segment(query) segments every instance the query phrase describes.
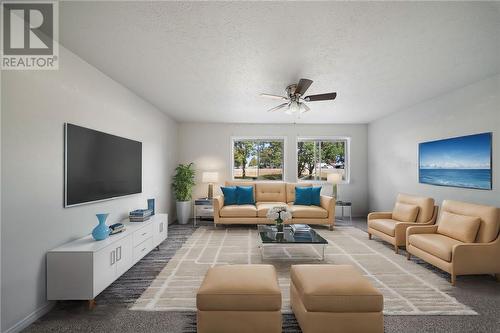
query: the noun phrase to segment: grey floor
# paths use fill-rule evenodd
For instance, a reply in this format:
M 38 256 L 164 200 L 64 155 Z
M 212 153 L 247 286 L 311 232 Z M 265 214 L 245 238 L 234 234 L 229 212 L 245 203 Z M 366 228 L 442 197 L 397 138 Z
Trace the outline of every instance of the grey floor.
M 156 332 L 189 333 L 196 332 L 196 319 L 194 313 L 182 312 L 153 312 L 131 311 L 127 307 L 137 299 L 195 229 L 191 226 L 170 225 L 169 230 L 169 237 L 162 245 L 159 251 L 153 251 L 98 296 L 96 308 L 89 311 L 85 302 L 59 302 L 49 313 L 27 328 L 24 332 Z M 500 284 L 490 275 L 458 277 L 452 296 L 475 310 L 480 315 L 474 316 L 385 316 L 385 332 L 500 332 Z M 299 333 L 300 330 L 293 315 L 284 315 L 283 333 Z M 337 225 L 350 225 L 366 231 L 366 219 L 356 218 L 351 222 L 338 221 Z M 411 259 L 418 265 L 422 265 L 442 277 L 449 279 L 449 275 L 417 259 Z M 406 255 L 403 250 L 399 255 Z

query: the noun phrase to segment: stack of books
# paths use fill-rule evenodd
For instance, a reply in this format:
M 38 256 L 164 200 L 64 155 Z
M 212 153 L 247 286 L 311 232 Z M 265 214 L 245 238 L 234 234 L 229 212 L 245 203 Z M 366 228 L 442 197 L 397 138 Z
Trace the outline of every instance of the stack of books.
M 122 232 L 126 229 L 122 223 L 116 223 L 110 226 L 109 225 L 110 231 L 110 235 L 113 235 Z
M 143 222 L 149 219 L 153 213 L 152 210 L 148 209 L 138 209 L 129 213 L 129 218 L 130 222 Z
M 306 233 L 309 234 L 311 229 L 311 227 L 305 224 L 293 224 L 292 223 L 291 228 L 294 234 Z
M 292 224 L 291 227 L 295 241 L 309 242 L 312 240 L 311 227 L 305 224 Z

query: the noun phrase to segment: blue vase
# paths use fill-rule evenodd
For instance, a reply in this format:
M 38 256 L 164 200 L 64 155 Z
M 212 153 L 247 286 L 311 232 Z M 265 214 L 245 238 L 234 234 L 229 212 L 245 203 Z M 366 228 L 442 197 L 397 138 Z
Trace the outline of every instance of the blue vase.
M 110 230 L 106 224 L 106 220 L 109 214 L 105 213 L 107 214 L 96 214 L 96 216 L 99 222 L 99 224 L 93 229 L 92 234 L 93 238 L 97 241 L 103 240 L 109 237 Z

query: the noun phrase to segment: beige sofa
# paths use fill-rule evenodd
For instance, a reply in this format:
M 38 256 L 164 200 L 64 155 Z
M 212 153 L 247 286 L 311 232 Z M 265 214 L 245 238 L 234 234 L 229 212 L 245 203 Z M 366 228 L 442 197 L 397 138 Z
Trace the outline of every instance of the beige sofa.
M 438 207 L 434 205 L 434 199 L 425 197 L 420 197 L 403 194 L 399 194 L 396 201 L 404 206 L 410 205 L 418 207 L 417 211 L 417 215 L 411 218 L 412 222 L 404 222 L 397 220 L 398 216 L 394 216 L 393 212 L 375 212 L 368 215 L 368 230 L 369 240 L 374 235 L 393 245 L 396 253 L 398 253 L 399 246 L 406 246 L 406 229 L 411 226 L 420 225 L 432 225 L 435 223 L 438 211 Z
M 499 215 L 499 209 L 495 207 L 445 200 L 442 205 L 438 225 L 422 226 L 414 226 L 407 229 L 406 246 L 408 259 L 414 255 L 439 268 L 451 274 L 451 282 L 454 286 L 457 275 L 484 274 L 495 274 L 498 280 L 500 273 L 500 243 L 499 232 L 500 226 Z
M 329 226 L 332 231 L 335 220 L 335 198 L 321 195 L 320 202 L 321 206 L 310 206 L 294 205 L 295 197 L 295 186 L 307 187 L 311 187 L 313 184 L 272 182 L 241 182 L 227 181 L 224 186 L 254 186 L 254 197 L 255 205 L 224 205 L 224 196 L 218 196 L 214 198 L 214 223 L 216 226 L 220 224 L 270 224 L 274 223 L 266 218 L 267 211 L 274 206 L 288 204 L 292 212 L 293 219 L 285 222 L 289 224 L 316 224 Z

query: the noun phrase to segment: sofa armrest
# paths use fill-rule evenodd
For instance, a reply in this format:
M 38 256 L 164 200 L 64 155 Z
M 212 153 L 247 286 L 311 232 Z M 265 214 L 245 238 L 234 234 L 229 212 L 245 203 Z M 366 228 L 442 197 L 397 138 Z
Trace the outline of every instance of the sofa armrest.
M 381 219 L 392 219 L 392 212 L 373 212 L 368 214 L 368 220 Z
M 411 226 L 406 229 L 406 245 L 408 248 L 409 244 L 409 239 L 410 235 L 415 234 L 433 234 L 437 232 L 438 225 L 417 225 L 415 226 Z
M 395 231 L 396 243 L 402 245 L 406 244 L 406 230 L 411 227 L 415 226 L 419 226 L 421 224 L 417 224 L 414 222 L 396 222 L 395 225 Z
M 464 243 L 453 246 L 452 251 L 452 255 L 453 269 L 455 274 L 490 273 L 500 274 L 500 260 L 498 259 L 500 255 L 500 238 L 497 237 L 497 239 L 489 243 Z
M 334 222 L 335 220 L 335 198 L 329 196 L 321 195 L 320 198 L 320 206 L 326 210 L 327 210 L 329 219 L 333 219 Z
M 407 230 L 407 236 L 414 234 L 433 234 L 437 232 L 437 225 L 419 225 L 415 223 L 414 222 L 412 227 L 411 225 Z
M 224 196 L 222 195 L 220 195 L 213 198 L 214 216 L 214 222 L 216 225 L 219 220 L 220 216 L 220 211 L 224 205 Z

